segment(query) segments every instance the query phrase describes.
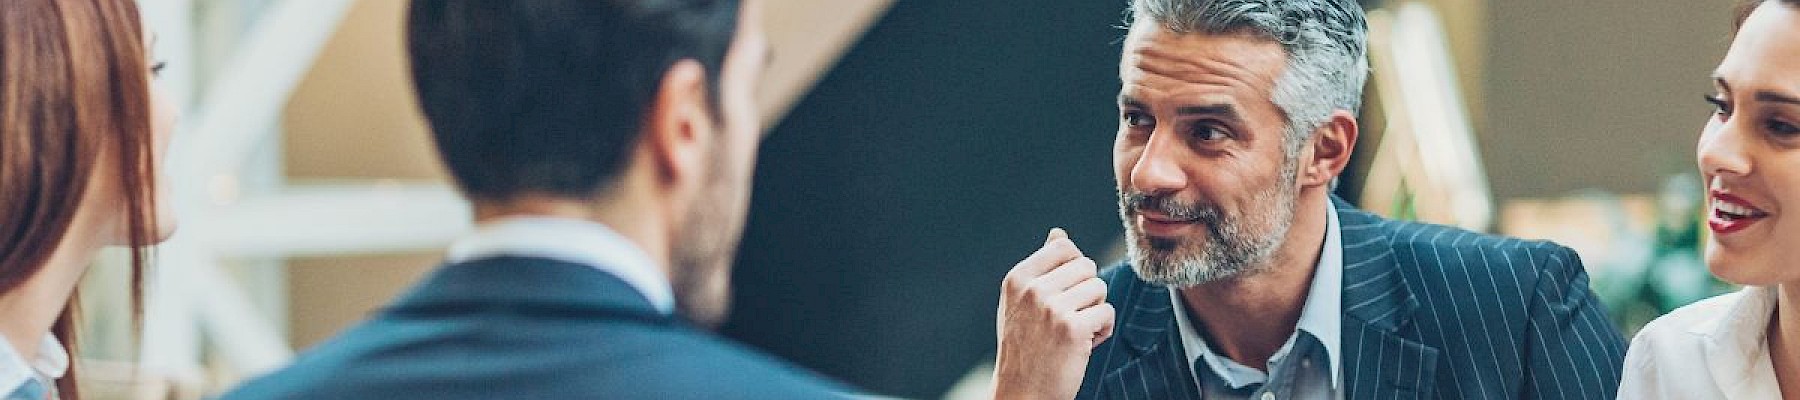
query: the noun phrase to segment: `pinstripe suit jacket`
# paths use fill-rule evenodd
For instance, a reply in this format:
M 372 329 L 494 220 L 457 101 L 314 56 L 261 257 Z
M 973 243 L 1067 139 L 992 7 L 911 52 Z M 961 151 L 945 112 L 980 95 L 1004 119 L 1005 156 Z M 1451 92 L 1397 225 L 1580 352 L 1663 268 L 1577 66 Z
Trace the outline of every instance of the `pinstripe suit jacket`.
M 1575 252 L 1553 243 L 1494 237 L 1445 227 L 1387 220 L 1358 210 L 1334 198 L 1340 221 L 1344 256 L 1342 337 L 1344 392 L 1347 399 L 1612 399 L 1620 379 L 1625 342 L 1608 320 L 1590 288 L 1583 268 Z M 1199 397 L 1174 324 L 1173 307 L 1166 288 L 1144 282 L 1125 264 L 1101 271 L 1109 286 L 1108 301 L 1118 308 L 1115 336 L 1094 349 L 1077 399 L 1195 399 Z

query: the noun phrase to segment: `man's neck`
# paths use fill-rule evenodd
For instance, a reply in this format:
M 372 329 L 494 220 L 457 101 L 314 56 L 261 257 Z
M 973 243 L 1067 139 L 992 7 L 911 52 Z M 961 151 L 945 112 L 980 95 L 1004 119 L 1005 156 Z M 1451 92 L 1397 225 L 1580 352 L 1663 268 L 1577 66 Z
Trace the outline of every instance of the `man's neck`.
M 1240 364 L 1266 370 L 1268 361 L 1295 331 L 1305 305 L 1324 240 L 1328 215 L 1319 214 L 1327 201 L 1321 197 L 1314 199 L 1297 199 L 1295 220 L 1284 243 L 1261 273 L 1194 286 L 1180 288 L 1180 294 L 1197 324 L 1196 330 L 1206 336 L 1208 345 Z
M 667 227 L 657 220 L 659 214 L 642 207 L 635 207 L 632 199 L 614 198 L 590 202 L 556 197 L 527 195 L 518 197 L 502 202 L 489 202 L 477 201 L 474 212 L 476 225 L 483 225 L 512 218 L 528 217 L 573 219 L 593 222 L 605 225 L 634 244 L 657 264 L 666 279 L 670 274 L 671 258 Z

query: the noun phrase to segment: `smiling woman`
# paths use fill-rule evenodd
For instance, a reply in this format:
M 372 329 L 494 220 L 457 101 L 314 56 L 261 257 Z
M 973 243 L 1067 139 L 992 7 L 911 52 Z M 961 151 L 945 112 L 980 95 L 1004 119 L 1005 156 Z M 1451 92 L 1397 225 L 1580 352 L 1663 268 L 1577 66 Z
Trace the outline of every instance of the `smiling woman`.
M 1800 206 L 1800 195 L 1790 189 L 1800 184 L 1800 0 L 1766 0 L 1747 4 L 1736 21 L 1737 32 L 1727 55 L 1714 71 L 1715 92 L 1704 99 L 1715 108 L 1699 138 L 1697 164 L 1709 184 L 1707 222 L 1712 234 L 1705 242 L 1705 260 L 1710 270 L 1721 279 L 1746 286 L 1743 290 L 1685 306 L 1645 326 L 1630 348 L 1619 397 L 1636 399 L 1677 398 L 1800 398 L 1800 271 L 1790 264 L 1800 253 L 1791 244 L 1800 239 L 1800 218 L 1783 218 L 1786 205 Z M 1701 373 L 1695 373 L 1694 360 L 1701 360 Z

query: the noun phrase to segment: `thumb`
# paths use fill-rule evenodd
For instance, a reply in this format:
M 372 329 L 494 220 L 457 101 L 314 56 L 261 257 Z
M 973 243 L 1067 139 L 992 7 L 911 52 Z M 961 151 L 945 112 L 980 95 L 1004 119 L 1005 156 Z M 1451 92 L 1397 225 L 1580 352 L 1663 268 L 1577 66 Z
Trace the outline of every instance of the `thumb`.
M 1067 233 L 1061 228 L 1053 228 L 1049 233 L 1044 244 L 1048 244 L 1055 241 L 1059 239 L 1067 239 Z

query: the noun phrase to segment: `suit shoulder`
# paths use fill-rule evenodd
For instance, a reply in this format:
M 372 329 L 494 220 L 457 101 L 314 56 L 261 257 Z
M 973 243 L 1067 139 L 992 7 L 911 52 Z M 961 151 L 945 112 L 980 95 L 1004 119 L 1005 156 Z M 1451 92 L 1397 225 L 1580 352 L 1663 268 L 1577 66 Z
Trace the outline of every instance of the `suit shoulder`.
M 1392 246 L 1400 263 L 1409 264 L 1422 271 L 1442 271 L 1446 273 L 1505 274 L 1524 276 L 1537 276 L 1547 268 L 1560 268 L 1571 265 L 1579 269 L 1580 260 L 1574 251 L 1554 242 L 1480 233 L 1449 226 L 1410 222 L 1392 221 L 1390 234 Z
M 231 400 L 314 398 L 370 399 L 393 398 L 481 399 L 504 393 L 517 398 L 767 398 L 818 399 L 844 398 L 849 388 L 755 350 L 693 329 L 590 321 L 579 324 L 515 327 L 508 332 L 530 332 L 530 337 L 453 330 L 437 335 L 407 337 L 406 332 L 389 324 L 350 332 L 299 357 L 293 365 L 255 379 L 221 398 Z
M 718 337 L 693 331 L 681 335 L 663 336 L 669 340 L 658 346 L 667 350 L 658 352 L 631 366 L 658 373 L 651 391 L 678 397 L 689 397 L 699 394 L 713 394 L 723 398 L 743 396 L 747 389 L 759 392 L 755 397 L 810 399 L 817 398 L 844 398 L 850 389 L 814 372 L 782 360 L 756 349 Z
M 1392 230 L 1391 236 L 1396 247 L 1409 246 L 1461 250 L 1493 250 L 1523 252 L 1529 251 L 1566 250 L 1566 248 L 1553 242 L 1541 240 L 1530 240 L 1506 236 L 1480 233 L 1456 227 L 1435 224 L 1401 221 L 1390 221 L 1388 225 Z

